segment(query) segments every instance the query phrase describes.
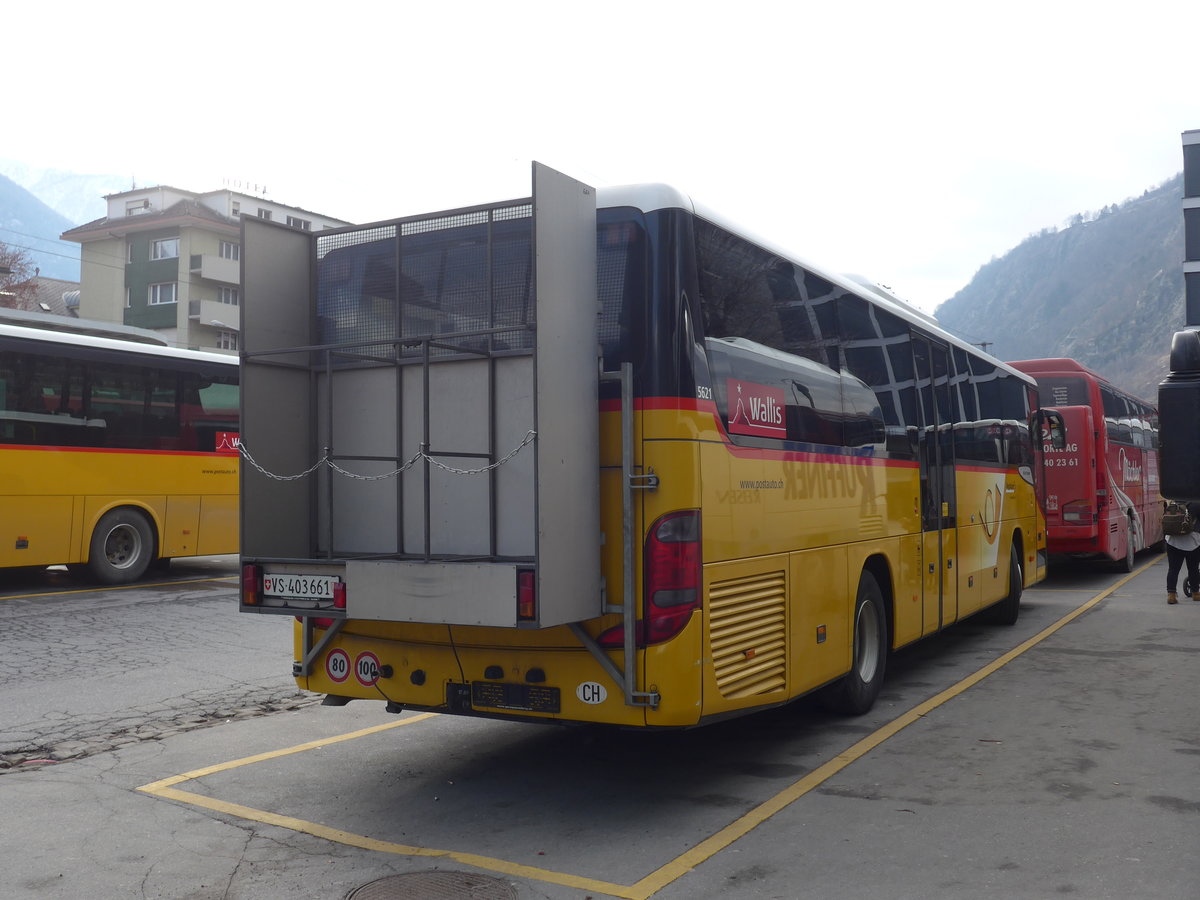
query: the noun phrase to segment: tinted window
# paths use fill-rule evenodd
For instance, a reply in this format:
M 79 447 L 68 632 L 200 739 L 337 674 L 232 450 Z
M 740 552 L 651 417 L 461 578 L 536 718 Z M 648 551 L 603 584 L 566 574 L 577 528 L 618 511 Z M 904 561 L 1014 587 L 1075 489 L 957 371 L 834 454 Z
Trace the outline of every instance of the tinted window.
M 148 358 L 127 362 L 116 361 L 114 355 L 47 356 L 15 349 L 0 350 L 0 443 L 54 446 L 199 451 L 214 451 L 221 433 L 238 432 L 238 392 L 236 371 L 225 367 L 202 375 Z
M 702 220 L 696 220 L 696 250 L 704 336 L 711 338 L 742 338 L 836 368 L 835 287 L 828 281 L 739 237 Z
M 1092 402 L 1089 389 L 1089 382 L 1082 377 L 1072 376 L 1043 376 L 1037 378 L 1041 402 L 1047 406 L 1056 407 L 1075 405 L 1090 406 Z
M 753 445 L 766 441 L 786 441 L 842 446 L 845 440 L 839 375 L 827 367 L 740 339 L 710 339 L 706 342 L 716 404 L 728 431 L 735 440 Z M 853 437 L 857 441 L 861 435 L 857 430 Z

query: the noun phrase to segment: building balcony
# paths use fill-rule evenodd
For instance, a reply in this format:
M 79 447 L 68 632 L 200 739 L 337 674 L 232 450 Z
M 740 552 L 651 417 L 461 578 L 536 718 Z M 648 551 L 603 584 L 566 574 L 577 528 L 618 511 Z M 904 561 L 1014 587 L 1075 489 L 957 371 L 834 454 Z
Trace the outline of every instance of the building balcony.
M 212 300 L 188 300 L 188 319 L 203 325 L 235 331 L 240 331 L 240 311 L 239 307 Z
M 190 259 L 190 271 L 192 275 L 197 275 L 202 279 L 234 285 L 240 284 L 240 262 L 209 254 L 191 254 Z

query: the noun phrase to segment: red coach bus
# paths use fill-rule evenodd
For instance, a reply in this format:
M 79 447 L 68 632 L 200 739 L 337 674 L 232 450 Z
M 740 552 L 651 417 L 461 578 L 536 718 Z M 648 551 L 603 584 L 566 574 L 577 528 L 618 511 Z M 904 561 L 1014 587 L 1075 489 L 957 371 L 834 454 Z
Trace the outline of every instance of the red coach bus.
M 1136 552 L 1162 543 L 1158 456 L 1158 412 L 1153 406 L 1114 387 L 1102 376 L 1069 358 L 1012 361 L 1011 366 L 1033 376 L 1038 383 L 1041 404 L 1061 411 L 1068 432 L 1065 450 L 1055 450 L 1046 444 L 1046 516 L 1049 553 L 1102 556 L 1117 562 L 1124 571 L 1132 571 Z

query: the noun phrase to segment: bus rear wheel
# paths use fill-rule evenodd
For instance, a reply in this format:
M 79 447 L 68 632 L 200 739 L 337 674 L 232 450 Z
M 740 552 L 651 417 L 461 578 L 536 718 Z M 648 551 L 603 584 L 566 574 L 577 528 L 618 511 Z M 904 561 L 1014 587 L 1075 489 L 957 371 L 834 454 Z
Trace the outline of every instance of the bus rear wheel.
M 987 611 L 986 620 L 992 624 L 1007 626 L 1014 625 L 1018 620 L 1021 600 L 1023 593 L 1023 572 L 1021 556 L 1015 544 L 1010 547 L 1009 590 L 1005 597 Z
M 89 550 L 88 571 L 95 581 L 105 584 L 123 584 L 135 581 L 144 574 L 154 553 L 154 539 L 149 523 L 141 513 L 130 509 L 118 509 L 108 513 L 101 519 L 92 536 Z
M 823 690 L 820 699 L 824 706 L 834 712 L 845 715 L 862 715 L 872 707 L 880 692 L 885 674 L 888 645 L 888 633 L 883 594 L 873 574 L 865 570 L 861 576 L 857 594 L 854 621 L 852 666 L 849 673 Z
M 1117 561 L 1117 567 L 1119 571 L 1127 573 L 1132 572 L 1135 566 L 1135 556 L 1136 552 L 1134 534 L 1134 530 L 1130 522 L 1126 532 L 1126 543 L 1127 547 L 1124 559 Z

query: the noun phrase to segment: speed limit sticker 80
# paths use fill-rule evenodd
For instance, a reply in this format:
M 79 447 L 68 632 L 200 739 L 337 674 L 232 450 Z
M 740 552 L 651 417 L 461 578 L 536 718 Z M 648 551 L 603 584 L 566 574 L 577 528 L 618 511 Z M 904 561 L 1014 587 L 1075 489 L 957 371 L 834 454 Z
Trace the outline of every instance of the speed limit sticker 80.
M 350 662 L 348 654 L 343 649 L 334 649 L 327 654 L 325 666 L 328 677 L 335 683 L 341 683 L 347 680 L 350 673 Z

